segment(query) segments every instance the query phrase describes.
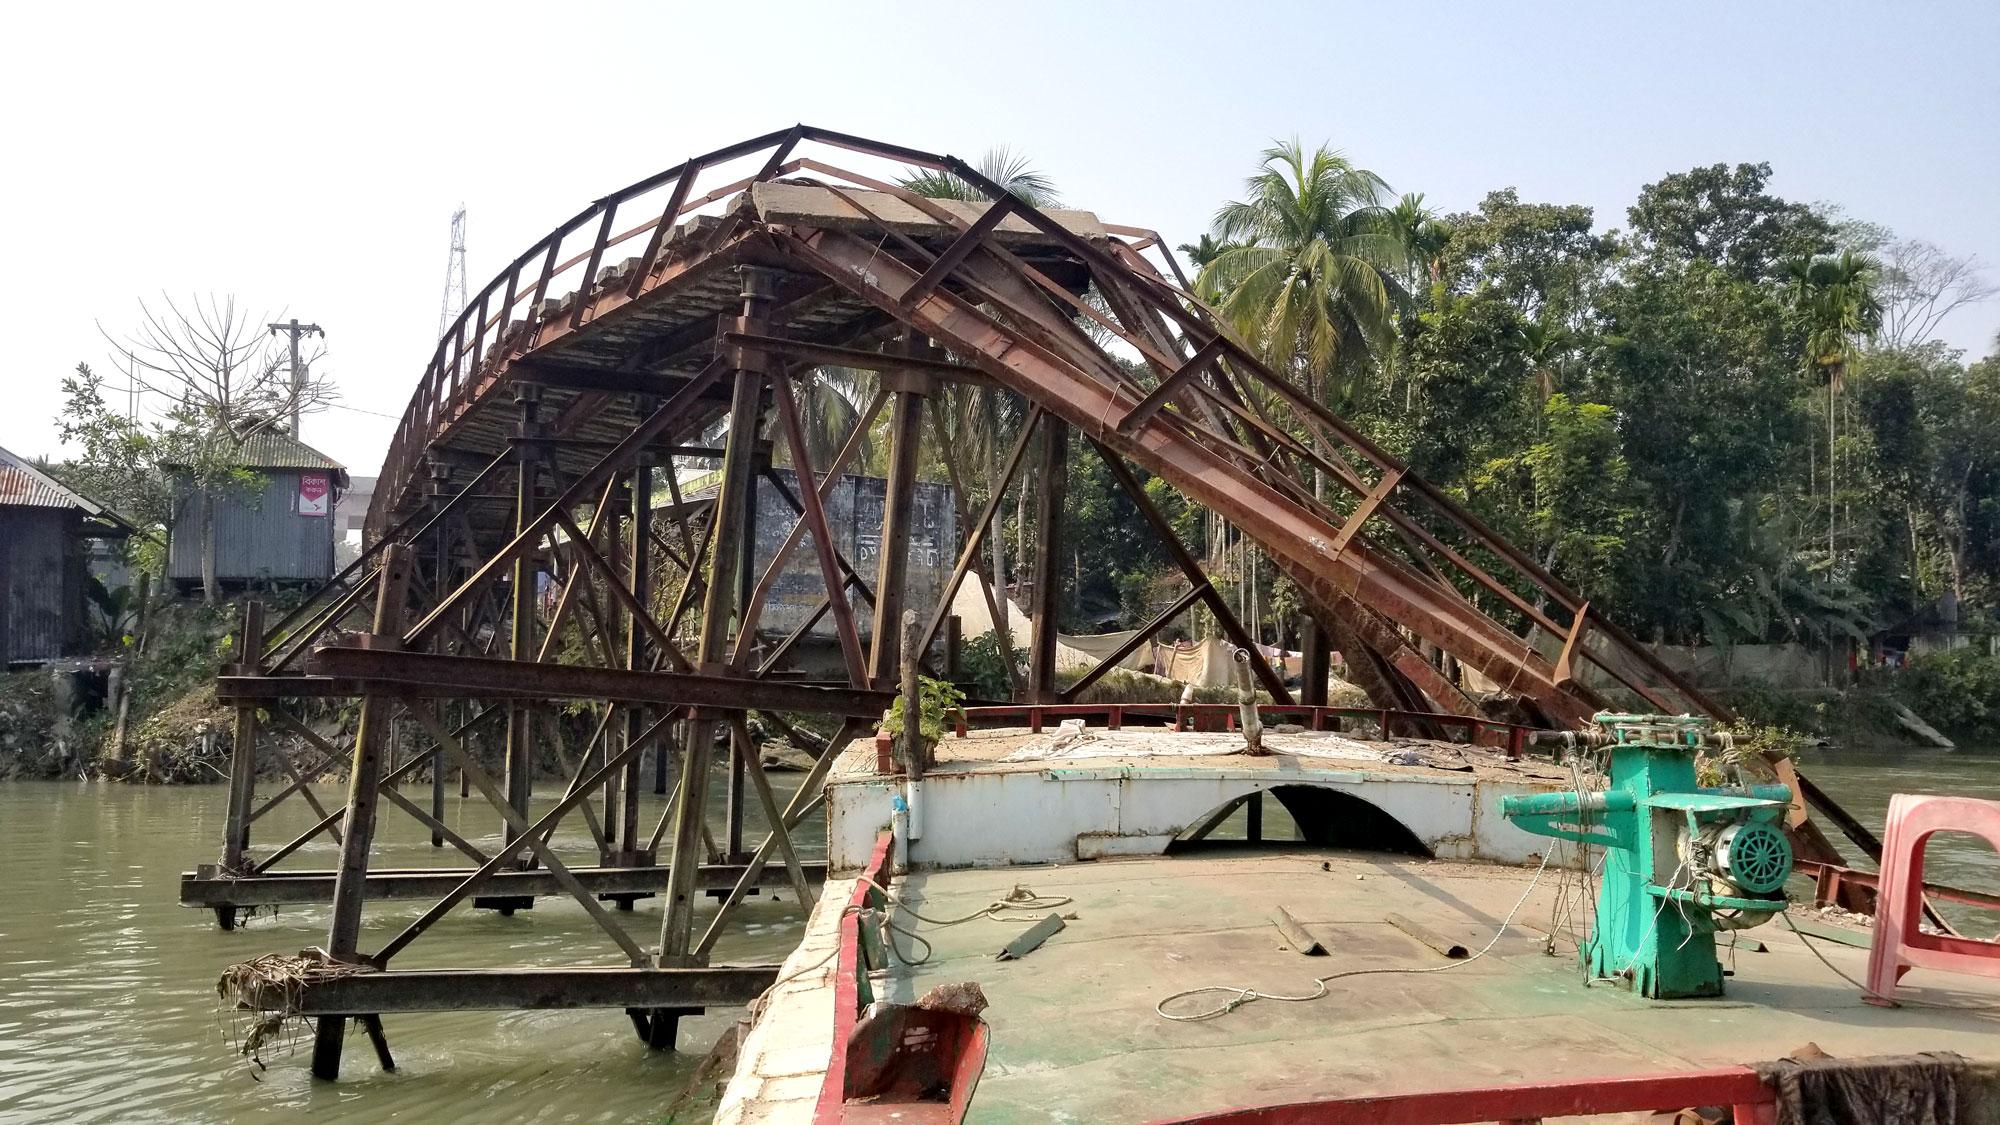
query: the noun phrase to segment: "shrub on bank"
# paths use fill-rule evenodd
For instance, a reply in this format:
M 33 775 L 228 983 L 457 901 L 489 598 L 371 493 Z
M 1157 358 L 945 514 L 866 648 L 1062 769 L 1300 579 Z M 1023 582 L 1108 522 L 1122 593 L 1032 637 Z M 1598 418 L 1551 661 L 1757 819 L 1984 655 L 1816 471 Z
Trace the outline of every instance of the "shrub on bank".
M 1976 739 L 2000 737 L 2000 658 L 1970 647 L 1919 656 L 1897 674 L 1893 680 L 1895 694 L 1923 719 L 1951 735 Z

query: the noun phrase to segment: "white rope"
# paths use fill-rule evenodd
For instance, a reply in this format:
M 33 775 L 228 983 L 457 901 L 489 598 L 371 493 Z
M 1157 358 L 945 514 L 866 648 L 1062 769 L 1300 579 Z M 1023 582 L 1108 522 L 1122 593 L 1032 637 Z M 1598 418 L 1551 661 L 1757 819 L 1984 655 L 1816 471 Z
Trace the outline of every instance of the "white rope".
M 1844 981 L 1861 991 L 1865 997 L 1870 997 L 1896 1005 L 1942 1010 L 1979 1011 L 1992 1011 L 2000 1008 L 2000 1003 L 1978 1004 L 1957 1004 L 1925 1001 L 1909 998 L 1900 998 L 1880 993 L 1846 973 L 1825 956 L 1805 932 L 1797 927 L 1789 911 L 1782 911 L 1780 915 L 1795 935 L 1813 956 Z
M 1423 968 L 1388 967 L 1348 970 L 1315 978 L 1315 992 L 1305 995 L 1285 995 L 1226 985 L 1209 985 L 1181 991 L 1165 997 L 1156 1004 L 1156 1013 L 1166 1019 L 1177 1022 L 1196 1022 L 1220 1017 L 1257 1000 L 1273 1000 L 1285 1002 L 1306 1002 L 1316 1000 L 1328 994 L 1328 984 L 1333 981 L 1356 976 L 1396 974 L 1426 974 L 1452 970 L 1479 960 L 1498 943 L 1535 890 L 1548 866 L 1554 851 L 1552 847 L 1544 850 L 1541 862 L 1529 884 L 1486 945 L 1466 958 L 1442 965 Z M 1168 1005 L 1185 998 L 1211 994 L 1225 994 L 1232 997 L 1217 1007 L 1187 1014 L 1174 1014 L 1166 1010 Z

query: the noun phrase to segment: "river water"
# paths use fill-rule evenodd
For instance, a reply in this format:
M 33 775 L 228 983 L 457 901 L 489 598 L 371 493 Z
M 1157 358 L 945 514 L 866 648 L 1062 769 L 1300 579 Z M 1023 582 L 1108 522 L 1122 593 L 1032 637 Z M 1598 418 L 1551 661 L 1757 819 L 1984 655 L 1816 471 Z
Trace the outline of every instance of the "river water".
M 258 916 L 234 933 L 218 932 L 209 913 L 176 906 L 178 874 L 216 856 L 225 799 L 221 787 L 179 788 L 25 783 L 0 786 L 0 1122 L 290 1120 L 310 1111 L 317 1122 L 385 1120 L 584 1122 L 663 1121 L 701 1056 L 649 1052 L 616 1011 L 480 1013 L 390 1016 L 385 1021 L 400 1070 L 381 1074 L 359 1033 L 351 1033 L 341 1082 L 316 1084 L 307 1074 L 304 1041 L 296 1055 L 270 1051 L 263 1071 L 234 1052 L 231 1020 L 218 1011 L 212 983 L 225 965 L 257 955 L 324 944 L 328 910 L 318 905 Z M 616 950 L 574 902 L 547 900 L 511 918 L 462 909 L 399 958 L 398 966 L 618 963 Z M 1823 751 L 1805 765 L 1825 789 L 1878 829 L 1891 792 L 1938 792 L 2000 799 L 2000 748 L 1987 751 Z M 718 949 L 718 960 L 778 960 L 802 930 L 798 909 L 786 894 L 748 904 L 745 920 Z M 1986 889 L 2000 886 L 2000 859 L 1991 850 L 1948 836 L 1933 844 L 1931 877 Z M 424 828 L 388 809 L 377 864 L 404 867 L 451 861 L 431 851 Z M 450 804 L 449 823 L 474 842 L 497 843 L 497 819 L 477 796 Z M 311 823 L 310 812 L 295 801 L 256 826 L 265 850 Z M 425 902 L 370 907 L 364 949 L 422 912 Z M 714 1012 L 683 1022 L 683 1044 L 708 1045 L 738 1013 Z M 649 899 L 623 918 L 642 940 L 659 929 L 659 905 Z M 301 866 L 331 867 L 334 847 L 325 841 L 308 849 Z M 682 1122 L 705 1117 L 702 1108 L 677 1115 Z
M 0 783 L 0 1122 L 205 1122 L 282 1120 L 472 1122 L 662 1122 L 706 1051 L 741 1011 L 716 1011 L 682 1021 L 683 1054 L 649 1051 L 619 1010 L 393 1015 L 384 1020 L 399 1070 L 382 1074 L 359 1029 L 349 1030 L 340 1082 L 316 1083 L 307 1072 L 309 1036 L 293 1052 L 266 1049 L 263 1071 L 234 1050 L 235 1021 L 219 1013 L 213 982 L 225 966 L 264 953 L 289 953 L 326 943 L 329 908 L 318 904 L 259 915 L 232 933 L 218 931 L 211 913 L 177 906 L 178 875 L 218 855 L 226 796 L 221 786 L 170 788 L 64 783 Z M 625 963 L 617 948 L 573 901 L 544 899 L 512 917 L 461 908 L 397 958 L 398 968 Z M 778 961 L 798 942 L 803 919 L 790 891 L 751 901 L 717 949 L 717 961 Z M 458 853 L 432 851 L 427 829 L 385 804 L 381 844 L 372 862 L 384 867 L 457 865 Z M 476 845 L 498 846 L 498 818 L 478 794 L 460 802 L 454 786 L 446 822 Z M 252 851 L 267 853 L 317 820 L 295 797 L 254 826 Z M 372 949 L 423 912 L 428 902 L 370 905 L 361 945 Z M 641 943 L 657 944 L 661 912 L 656 898 L 619 917 Z M 282 866 L 327 869 L 338 859 L 334 845 L 322 839 Z M 773 773 L 774 788 L 795 784 L 797 775 Z M 647 792 L 644 809 L 657 819 L 660 799 Z M 561 796 L 560 790 L 536 793 L 542 808 Z M 706 1119 L 704 1108 L 678 1115 L 680 1121 Z M 713 906 L 706 897 L 696 927 L 704 926 Z M 322 800 L 338 801 L 339 790 L 323 785 Z M 763 836 L 762 819 L 752 819 L 753 840 Z

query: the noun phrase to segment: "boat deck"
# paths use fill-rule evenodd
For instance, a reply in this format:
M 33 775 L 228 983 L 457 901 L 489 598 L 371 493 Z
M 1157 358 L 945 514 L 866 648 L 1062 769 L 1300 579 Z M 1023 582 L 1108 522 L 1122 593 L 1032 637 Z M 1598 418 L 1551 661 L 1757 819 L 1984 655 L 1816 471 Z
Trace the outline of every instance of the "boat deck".
M 1809 947 L 1779 919 L 1747 932 L 1723 961 L 1734 970 L 1724 999 L 1660 1002 L 1636 997 L 1617 984 L 1585 985 L 1574 951 L 1588 912 L 1575 871 L 1532 868 L 1269 846 L 1265 849 L 1047 866 L 912 872 L 895 883 L 904 905 L 936 918 L 962 917 L 1024 885 L 1039 895 L 1069 897 L 1067 927 L 1018 961 L 993 956 L 1031 923 L 1024 917 L 934 927 L 898 908 L 895 920 L 935 947 L 922 966 L 895 965 L 878 987 L 882 999 L 908 1003 L 942 982 L 977 981 L 989 1000 L 990 1049 L 968 1119 L 981 1122 L 1126 1122 L 1317 1098 L 1679 1070 L 1778 1058 L 1810 1042 L 1839 1057 L 1946 1049 L 1988 1062 L 2000 1058 L 2000 982 L 1915 970 L 1903 983 L 1904 1008 L 1873 1008 L 1812 951 L 1859 980 L 1867 951 L 1815 938 Z M 853 882 L 832 881 L 783 983 L 767 1001 L 717 1120 L 724 1123 L 808 1120 L 832 1044 L 832 935 Z M 1331 981 L 1324 998 L 1298 1004 L 1264 998 L 1204 1022 L 1169 1022 L 1154 1007 L 1170 993 L 1214 984 L 1307 995 L 1316 976 L 1356 969 L 1408 970 Z M 1385 920 L 1394 913 L 1479 950 L 1519 902 L 1515 923 L 1482 959 L 1451 962 Z M 1270 920 L 1274 907 L 1288 909 L 1331 954 L 1310 958 L 1289 950 Z M 1215 1006 L 1217 996 L 1183 1001 L 1187 1009 Z M 901 950 L 916 957 L 922 947 L 899 935 Z

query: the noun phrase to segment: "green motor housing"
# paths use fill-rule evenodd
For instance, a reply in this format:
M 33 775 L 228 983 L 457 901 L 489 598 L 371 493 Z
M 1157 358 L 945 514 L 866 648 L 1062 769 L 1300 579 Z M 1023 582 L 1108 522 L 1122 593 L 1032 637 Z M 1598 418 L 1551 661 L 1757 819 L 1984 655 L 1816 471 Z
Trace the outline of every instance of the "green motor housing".
M 1528 832 L 1605 847 L 1593 931 L 1580 952 L 1590 979 L 1624 981 L 1643 996 L 1662 999 L 1721 996 L 1723 971 L 1716 954 L 1716 933 L 1762 923 L 1786 905 L 1784 886 L 1792 867 L 1792 849 L 1782 821 L 1792 797 L 1786 786 L 1701 787 L 1696 780 L 1696 751 L 1722 743 L 1708 720 L 1689 716 L 1603 714 L 1576 741 L 1608 751 L 1610 787 L 1589 793 L 1557 792 L 1502 798 L 1502 814 Z

